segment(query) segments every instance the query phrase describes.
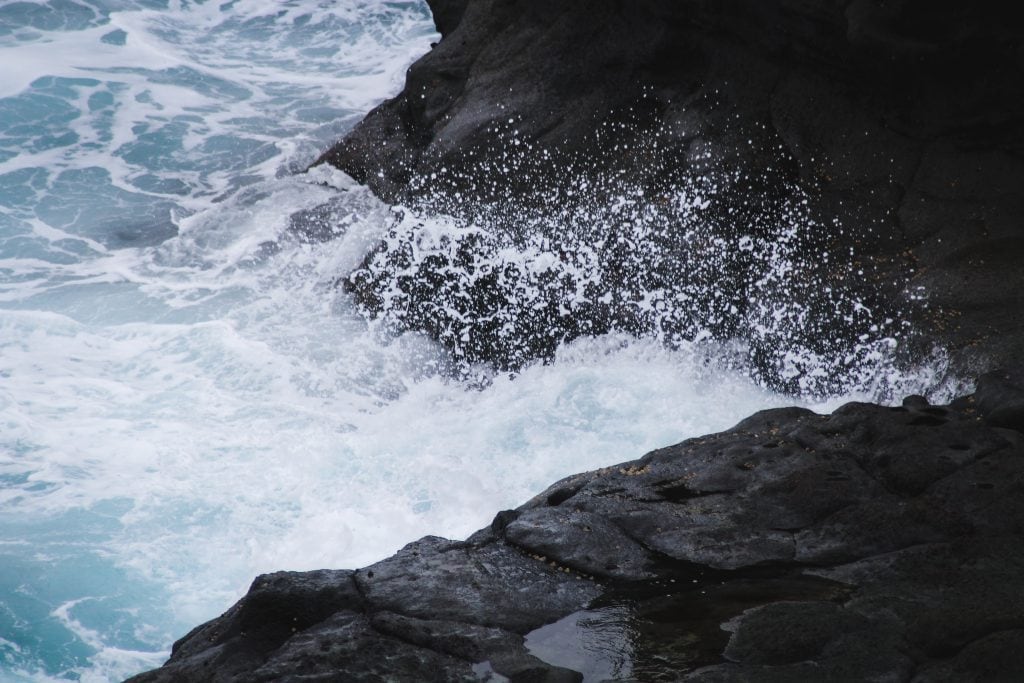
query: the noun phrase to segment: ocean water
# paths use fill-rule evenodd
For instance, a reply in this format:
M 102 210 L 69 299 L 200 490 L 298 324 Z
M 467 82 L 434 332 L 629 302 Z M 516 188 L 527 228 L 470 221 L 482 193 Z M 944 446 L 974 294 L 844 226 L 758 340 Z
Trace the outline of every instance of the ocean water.
M 162 663 L 174 639 L 230 606 L 261 571 L 365 566 L 424 534 L 463 537 L 567 474 L 637 457 L 652 448 L 730 426 L 756 409 L 793 403 L 718 363 L 729 345 L 683 344 L 669 350 L 659 343 L 608 335 L 563 346 L 551 363 L 531 365 L 514 377 L 498 374 L 482 388 L 444 378 L 441 351 L 420 335 L 390 336 L 362 317 L 336 283 L 396 221 L 396 213 L 339 172 L 301 170 L 375 104 L 401 88 L 405 68 L 437 38 L 425 3 L 376 0 L 0 0 L 0 681 L 113 681 Z M 295 229 L 295 215 L 316 216 L 322 239 L 311 240 Z M 900 379 L 907 390 L 931 385 L 926 373 Z M 827 410 L 850 397 L 838 395 L 811 407 Z M 872 386 L 860 386 L 851 395 L 871 397 Z

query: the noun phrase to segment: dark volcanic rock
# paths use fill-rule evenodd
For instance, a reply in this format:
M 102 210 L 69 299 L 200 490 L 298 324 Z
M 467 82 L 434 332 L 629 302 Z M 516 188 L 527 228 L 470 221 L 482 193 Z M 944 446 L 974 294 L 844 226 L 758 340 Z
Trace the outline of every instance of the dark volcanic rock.
M 750 286 L 763 276 L 751 262 L 721 263 L 723 249 L 713 257 L 721 286 L 735 297 L 706 300 L 707 310 L 669 332 L 691 339 L 703 327 L 718 336 L 752 337 L 752 360 L 769 382 L 784 389 L 791 369 L 778 367 L 787 334 L 795 347 L 822 352 L 814 343 L 832 334 L 852 348 L 862 335 L 902 337 L 904 352 L 915 358 L 937 343 L 973 374 L 1009 362 L 1024 353 L 1024 229 L 1024 19 L 1012 4 L 860 0 L 811 3 L 788 0 L 739 0 L 722 4 L 697 0 L 571 0 L 431 0 L 442 40 L 409 70 L 405 90 L 373 111 L 345 139 L 321 156 L 390 201 L 425 202 L 435 210 L 479 217 L 480 204 L 500 208 L 484 218 L 498 233 L 537 232 L 544 221 L 523 219 L 524 206 L 567 206 L 580 199 L 552 188 L 574 188 L 592 206 L 608 204 L 614 196 L 643 190 L 648 207 L 683 178 L 710 177 L 716 187 L 711 208 L 700 216 L 707 240 L 722 239 L 728 254 L 740 239 L 758 236 L 748 225 L 769 215 L 788 198 L 808 205 L 799 231 L 810 238 L 797 247 L 805 257 L 787 277 L 811 283 L 777 295 L 774 302 L 799 301 L 805 312 L 771 339 L 756 339 L 764 320 L 747 312 L 748 301 L 774 296 Z M 520 364 L 488 329 L 495 316 L 488 294 L 507 299 L 515 287 L 480 288 L 445 276 L 461 264 L 439 257 L 414 273 L 391 264 L 352 288 L 370 315 L 388 313 L 380 298 L 399 289 L 407 301 L 428 303 L 444 283 L 459 294 L 449 301 L 473 300 L 445 325 L 442 311 L 402 311 L 395 317 L 406 327 L 425 330 L 473 361 Z M 613 328 L 639 333 L 659 332 L 659 324 L 629 319 L 630 305 L 564 312 L 532 300 L 533 305 L 505 312 L 499 325 L 528 358 L 544 357 L 560 341 Z M 687 268 L 706 257 L 681 240 L 660 246 L 635 268 L 649 272 L 666 263 L 668 278 L 649 277 L 638 283 L 651 293 L 667 282 L 701 277 L 705 300 L 717 281 Z M 849 323 L 850 311 L 833 312 L 835 301 L 821 294 L 833 286 L 874 313 L 872 320 Z M 632 289 L 616 284 L 628 277 L 610 267 L 596 293 L 629 300 Z M 922 333 L 911 340 L 884 326 L 886 319 L 905 315 Z M 703 303 L 685 291 L 667 298 L 668 305 L 688 310 Z M 556 254 L 594 242 L 583 235 L 552 250 Z M 601 173 L 618 181 L 579 189 Z M 549 322 L 546 328 L 529 320 L 532 311 Z M 633 240 L 651 247 L 643 230 Z M 634 211 L 620 225 L 639 219 Z
M 177 644 L 167 665 L 134 681 L 371 680 L 486 680 L 491 671 L 516 681 L 641 680 L 645 681 L 944 680 L 1019 680 L 1024 673 L 1020 652 L 1024 616 L 1024 434 L 986 422 L 999 408 L 982 394 L 939 407 L 912 396 L 900 408 L 854 403 L 825 416 L 794 408 L 760 412 L 732 429 L 652 452 L 637 460 L 567 478 L 461 543 L 427 536 L 388 559 L 356 572 L 280 573 L 258 578 L 249 593 L 223 616 L 193 631 Z
M 1024 431 L 1024 372 L 1020 369 L 1010 371 L 1004 369 L 988 373 L 979 378 L 974 398 L 980 413 L 988 423 L 994 426 Z

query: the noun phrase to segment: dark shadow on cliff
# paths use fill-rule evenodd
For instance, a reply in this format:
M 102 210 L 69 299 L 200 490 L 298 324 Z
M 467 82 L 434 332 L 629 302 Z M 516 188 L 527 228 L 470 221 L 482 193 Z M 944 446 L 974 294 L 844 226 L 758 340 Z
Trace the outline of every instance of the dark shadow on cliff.
M 750 343 L 749 363 L 763 382 L 783 391 L 830 390 L 841 384 L 846 365 L 869 362 L 863 342 L 898 341 L 895 362 L 914 364 L 938 346 L 950 350 L 955 372 L 971 374 L 1024 354 L 1024 269 L 1017 267 L 1024 252 L 1024 24 L 1007 6 L 853 0 L 813 6 L 777 0 L 716 3 L 653 0 L 545 3 L 538 0 L 458 2 L 431 2 L 443 40 L 409 70 L 405 91 L 376 109 L 320 161 L 337 165 L 389 201 L 407 204 L 421 217 L 440 212 L 485 229 L 498 243 L 513 244 L 553 233 L 571 243 L 615 241 L 624 227 L 606 216 L 623 192 L 640 192 L 656 213 L 659 199 L 703 182 L 717 189 L 700 227 L 680 216 L 662 215 L 665 239 L 629 236 L 657 259 L 622 257 L 606 247 L 598 296 L 612 295 L 613 305 L 588 303 L 568 317 L 556 312 L 557 286 L 530 310 L 506 316 L 494 330 L 480 320 L 508 291 L 481 282 L 460 292 L 476 313 L 468 345 L 453 321 L 438 320 L 429 302 L 435 291 L 453 290 L 453 260 L 439 257 L 391 279 L 382 278 L 385 244 L 349 282 L 370 315 L 389 314 L 379 302 L 385 291 L 401 290 L 408 304 L 389 318 L 436 336 L 459 357 L 513 368 L 531 358 L 544 358 L 562 340 L 607 329 L 689 338 L 735 334 Z M 747 255 L 726 253 L 745 236 L 771 241 L 779 232 L 779 218 L 795 202 L 801 203 L 800 245 L 787 245 L 796 268 L 775 295 L 792 305 L 785 333 L 760 334 L 747 316 L 765 266 Z M 636 294 L 698 274 L 711 261 L 725 296 L 717 296 L 712 278 L 701 281 L 702 302 L 672 301 L 674 323 L 663 329 L 632 309 Z M 596 212 L 600 231 L 545 229 L 543 223 L 573 217 Z M 816 355 L 824 359 L 814 370 L 786 359 Z M 727 244 L 702 263 L 707 250 L 691 248 L 720 240 Z M 516 330 L 506 343 L 495 331 L 511 319 Z M 590 192 L 570 194 L 586 182 Z M 814 378 L 825 367 L 827 383 Z

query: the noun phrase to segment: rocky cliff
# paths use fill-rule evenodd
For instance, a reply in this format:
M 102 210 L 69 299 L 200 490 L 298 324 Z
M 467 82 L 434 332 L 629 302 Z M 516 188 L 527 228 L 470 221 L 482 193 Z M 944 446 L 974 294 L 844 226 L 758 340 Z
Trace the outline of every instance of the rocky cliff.
M 521 245 L 523 233 L 543 233 L 558 264 L 556 286 L 519 268 L 503 282 L 458 281 L 450 272 L 465 270 L 466 257 L 453 249 L 416 264 L 404 254 L 418 233 L 410 230 L 373 255 L 348 283 L 369 314 L 392 318 L 399 327 L 424 329 L 470 361 L 487 361 L 515 369 L 576 335 L 615 330 L 674 338 L 709 334 L 750 341 L 754 370 L 778 388 L 788 388 L 777 360 L 797 343 L 830 363 L 849 354 L 863 336 L 898 338 L 905 361 L 921 357 L 934 343 L 952 352 L 955 366 L 969 373 L 1000 365 L 1023 352 L 1024 236 L 1024 22 L 1012 6 L 989 3 L 847 0 L 814 3 L 795 0 L 672 0 L 543 2 L 539 0 L 433 1 L 442 40 L 409 70 L 405 90 L 370 113 L 347 137 L 320 158 L 343 169 L 387 199 L 466 216 L 487 227 L 494 242 Z M 768 250 L 740 259 L 737 244 L 778 244 L 794 224 L 785 286 L 763 287 Z M 637 303 L 651 291 L 665 291 L 673 316 L 654 314 Z M 802 308 L 765 336 L 766 314 L 795 303 Z M 473 306 L 466 301 L 519 301 L 522 289 L 543 293 L 519 304 Z M 452 317 L 430 302 L 443 289 Z M 597 255 L 583 265 L 575 255 L 597 244 Z M 645 198 L 623 212 L 620 198 L 635 194 Z M 704 199 L 698 216 L 688 200 Z M 596 237 L 585 228 L 600 223 Z

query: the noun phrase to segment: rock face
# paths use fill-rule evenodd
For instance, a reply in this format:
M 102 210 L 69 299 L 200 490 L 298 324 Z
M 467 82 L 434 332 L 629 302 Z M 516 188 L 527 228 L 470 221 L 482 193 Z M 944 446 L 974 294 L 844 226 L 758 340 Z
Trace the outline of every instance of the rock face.
M 1024 436 L 1018 430 L 1024 387 L 1013 374 L 997 373 L 981 378 L 978 393 L 942 407 L 912 396 L 900 408 L 851 403 L 826 416 L 795 408 L 759 412 L 728 431 L 654 451 L 635 461 L 563 479 L 520 508 L 499 513 L 490 527 L 459 543 L 430 536 L 410 544 L 390 558 L 361 570 L 271 574 L 257 578 L 248 594 L 229 611 L 179 640 L 166 666 L 133 679 L 137 683 L 162 681 L 495 680 L 493 673 L 514 681 L 793 681 L 797 680 L 970 681 L 1019 680 L 1024 669 Z
M 405 91 L 379 107 L 323 157 L 392 201 L 433 203 L 435 209 L 473 214 L 483 205 L 501 208 L 484 221 L 500 234 L 522 232 L 524 206 L 573 204 L 572 197 L 558 188 L 587 186 L 586 203 L 597 207 L 626 192 L 645 192 L 647 208 L 684 178 L 714 178 L 711 212 L 699 217 L 707 241 L 723 240 L 725 252 L 764 232 L 765 226 L 750 227 L 788 201 L 807 202 L 807 215 L 798 218 L 805 242 L 789 279 L 810 284 L 781 295 L 752 286 L 762 275 L 747 261 L 715 264 L 735 298 L 707 301 L 708 312 L 667 332 L 692 338 L 697 327 L 722 336 L 752 336 L 756 356 L 780 355 L 779 340 L 812 328 L 804 345 L 820 353 L 813 340 L 845 334 L 849 348 L 864 334 L 899 337 L 900 329 L 870 332 L 892 317 L 907 317 L 921 333 L 902 345 L 914 356 L 934 342 L 952 351 L 959 367 L 977 372 L 1000 365 L 1024 353 L 1024 229 L 1024 21 L 1012 6 L 987 3 L 857 0 L 811 3 L 792 0 L 645 0 L 639 1 L 431 0 L 442 40 L 409 70 Z M 446 323 L 423 294 L 445 281 L 456 291 L 453 302 L 480 297 L 470 284 L 446 277 L 460 262 L 440 256 L 416 271 L 380 259 L 350 284 L 371 315 L 389 314 L 381 300 L 400 292 L 399 325 L 426 330 L 458 353 L 508 366 L 519 362 L 487 334 L 494 317 L 465 305 Z M 525 356 L 543 356 L 552 343 L 605 328 L 660 333 L 660 322 L 639 321 L 628 303 L 564 313 L 554 342 L 546 342 L 528 319 L 531 305 L 501 315 L 509 337 L 520 334 Z M 669 276 L 641 281 L 639 289 L 699 276 L 686 267 L 709 256 L 681 240 L 660 245 L 650 260 L 631 263 L 641 272 L 668 263 Z M 746 307 L 774 295 L 775 301 L 800 301 L 806 312 L 768 341 L 754 338 L 762 321 Z M 833 285 L 877 314 L 870 321 L 849 325 L 850 311 L 828 317 L 836 302 L 814 298 Z M 618 287 L 623 270 L 613 254 L 595 293 L 619 300 L 635 295 L 629 287 Z M 592 242 L 582 239 L 552 250 L 556 255 Z M 687 292 L 673 292 L 670 301 L 694 302 Z M 772 383 L 772 362 L 755 358 Z M 631 237 L 646 248 L 653 242 L 645 232 Z M 514 298 L 511 284 L 497 293 Z M 524 228 L 535 234 L 542 218 Z M 636 212 L 617 224 L 636 222 Z

